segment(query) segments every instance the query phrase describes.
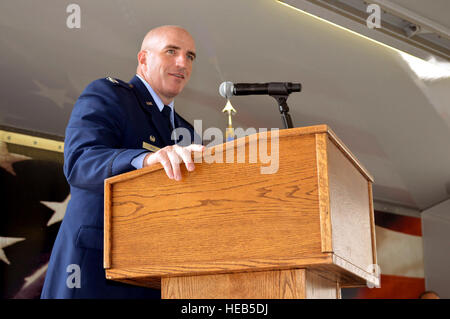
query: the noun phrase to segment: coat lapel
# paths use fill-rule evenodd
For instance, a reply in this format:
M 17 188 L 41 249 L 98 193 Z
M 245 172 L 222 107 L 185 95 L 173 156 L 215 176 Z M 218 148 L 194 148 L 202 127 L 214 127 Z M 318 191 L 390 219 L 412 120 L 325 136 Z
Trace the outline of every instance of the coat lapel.
M 175 143 L 171 139 L 171 133 L 167 124 L 167 120 L 163 116 L 159 110 L 157 106 L 150 93 L 140 79 L 135 75 L 130 82 L 133 86 L 133 90 L 135 93 L 144 111 L 150 115 L 153 123 L 161 137 L 166 145 L 172 145 Z

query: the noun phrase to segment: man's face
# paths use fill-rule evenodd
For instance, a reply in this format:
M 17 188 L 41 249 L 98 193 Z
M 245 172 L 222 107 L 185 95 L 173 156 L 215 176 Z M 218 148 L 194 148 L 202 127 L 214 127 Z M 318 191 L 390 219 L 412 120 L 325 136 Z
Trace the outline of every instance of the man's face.
M 177 95 L 181 92 L 188 81 L 190 77 L 195 56 L 195 45 L 191 36 L 182 30 L 170 29 L 155 37 L 151 42 L 148 49 L 145 50 L 147 55 L 146 62 L 143 69 L 144 76 L 146 80 L 152 87 L 154 91 L 158 94 L 166 105 Z

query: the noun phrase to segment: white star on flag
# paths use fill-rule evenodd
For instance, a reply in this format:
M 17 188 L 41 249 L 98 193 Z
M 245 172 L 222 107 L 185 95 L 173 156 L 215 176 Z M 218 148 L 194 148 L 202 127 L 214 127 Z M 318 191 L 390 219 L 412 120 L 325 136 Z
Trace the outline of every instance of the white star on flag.
M 54 224 L 63 220 L 68 203 L 70 199 L 70 193 L 63 202 L 52 202 L 42 201 L 40 202 L 54 211 L 54 213 L 50 219 L 47 224 L 47 226 Z
M 46 264 L 37 270 L 32 274 L 29 276 L 24 278 L 25 282 L 22 288 L 20 289 L 23 289 L 34 283 L 37 280 L 47 271 L 49 262 L 48 264 L 47 262 Z
M 22 241 L 26 239 L 24 238 L 4 237 L 0 237 L 0 260 L 5 262 L 5 263 L 9 265 L 11 263 L 10 262 L 7 258 L 5 253 L 3 249 L 16 243 Z
M 17 162 L 31 159 L 32 158 L 26 156 L 12 153 L 9 153 L 6 143 L 0 141 L 0 166 L 13 175 L 16 176 L 16 174 L 13 168 L 13 163 Z

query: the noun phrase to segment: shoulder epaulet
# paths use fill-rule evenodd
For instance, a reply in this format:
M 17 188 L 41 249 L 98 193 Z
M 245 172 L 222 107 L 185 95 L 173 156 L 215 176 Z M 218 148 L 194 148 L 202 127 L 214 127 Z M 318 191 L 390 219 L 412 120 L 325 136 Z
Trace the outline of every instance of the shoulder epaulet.
M 119 79 L 117 79 L 113 78 L 109 76 L 105 78 L 107 80 L 113 84 L 117 86 L 119 86 L 130 89 L 131 87 L 132 89 L 133 85 Z

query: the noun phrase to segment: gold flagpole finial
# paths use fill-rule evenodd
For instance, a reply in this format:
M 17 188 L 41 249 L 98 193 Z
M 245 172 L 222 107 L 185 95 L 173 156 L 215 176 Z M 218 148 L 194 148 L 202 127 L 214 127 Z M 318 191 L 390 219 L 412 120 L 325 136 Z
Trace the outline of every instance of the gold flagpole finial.
M 227 112 L 228 114 L 228 126 L 226 130 L 226 140 L 228 141 L 234 139 L 234 130 L 232 126 L 232 117 L 233 113 L 237 113 L 235 109 L 233 107 L 229 99 L 227 99 L 227 102 L 222 112 Z

